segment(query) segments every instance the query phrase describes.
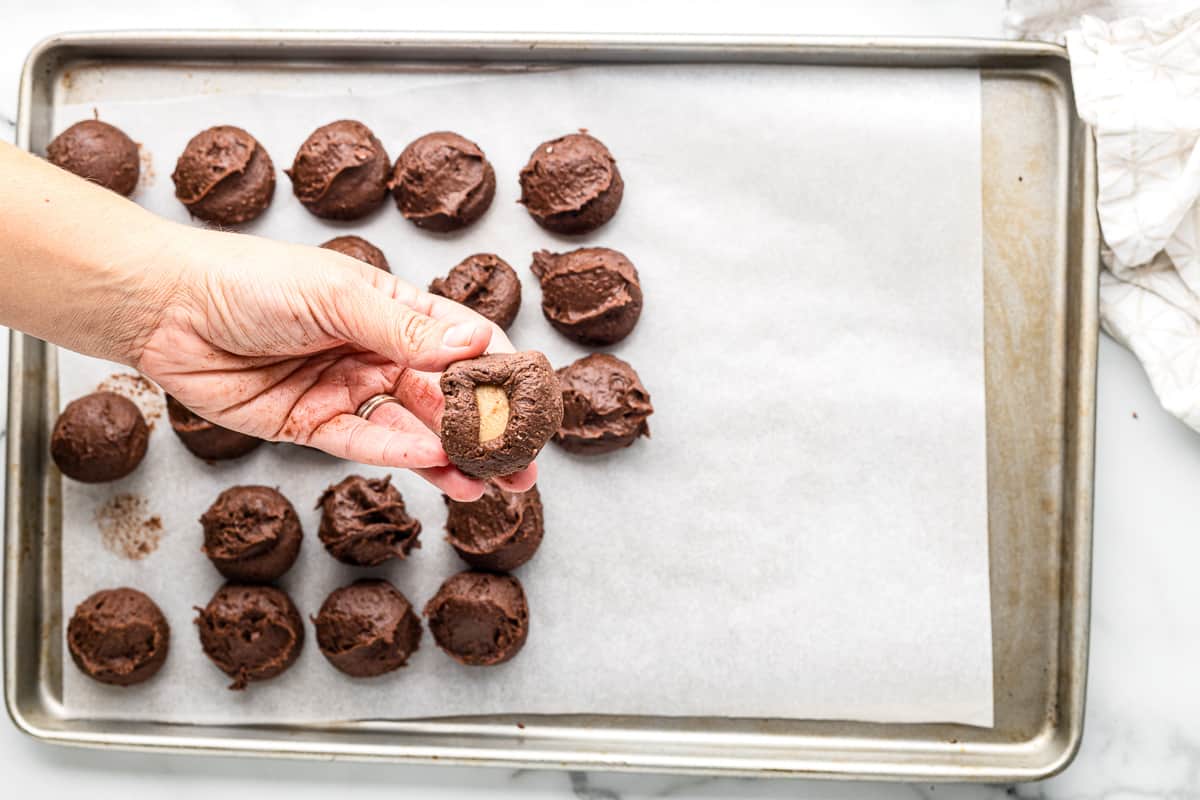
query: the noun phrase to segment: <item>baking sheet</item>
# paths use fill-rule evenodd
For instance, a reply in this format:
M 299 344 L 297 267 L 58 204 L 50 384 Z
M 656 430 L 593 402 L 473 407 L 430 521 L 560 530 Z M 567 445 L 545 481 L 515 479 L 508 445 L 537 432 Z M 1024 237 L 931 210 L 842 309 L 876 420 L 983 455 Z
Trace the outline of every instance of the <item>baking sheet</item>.
M 437 651 L 428 635 L 410 667 L 380 679 L 353 682 L 330 669 L 311 643 L 289 673 L 236 695 L 201 654 L 190 619 L 221 581 L 200 553 L 197 517 L 222 488 L 247 481 L 278 485 L 300 510 L 307 536 L 303 557 L 281 583 L 308 615 L 330 590 L 364 574 L 385 575 L 420 606 L 459 565 L 439 534 L 445 514 L 438 494 L 411 475 L 395 476 L 412 510 L 425 524 L 425 547 L 408 562 L 365 571 L 339 565 L 320 550 L 312 506 L 324 485 L 360 468 L 290 446 L 269 446 L 234 464 L 210 466 L 190 457 L 160 424 L 144 467 L 125 481 L 103 487 L 64 486 L 64 614 L 94 589 L 119 584 L 141 587 L 159 600 L 174 628 L 173 653 L 157 679 L 131 692 L 96 685 L 65 668 L 64 701 L 73 715 L 185 721 L 306 721 L 483 713 L 623 713 L 991 723 L 992 689 L 987 557 L 980 269 L 979 92 L 977 72 L 697 65 L 581 68 L 528 74 L 392 75 L 386 92 L 315 98 L 295 95 L 196 97 L 156 103 L 107 103 L 96 110 L 145 144 L 157 175 L 134 199 L 161 213 L 184 221 L 167 175 L 188 137 L 210 124 L 240 124 L 260 138 L 281 169 L 311 128 L 338 117 L 358 117 L 376 129 L 392 154 L 429 129 L 454 129 L 479 142 L 495 165 L 499 183 L 495 205 L 481 223 L 461 234 L 437 237 L 414 229 L 389 206 L 361 225 L 316 221 L 296 203 L 282 174 L 274 207 L 247 231 L 314 244 L 339 233 L 359 232 L 383 248 L 398 275 L 423 284 L 470 252 L 493 250 L 514 264 L 525 283 L 525 307 L 511 333 L 519 347 L 543 349 L 558 366 L 585 353 L 555 334 L 540 317 L 528 252 L 593 244 L 621 248 L 639 266 L 648 302 L 637 331 L 613 350 L 636 366 L 654 397 L 653 439 L 607 457 L 585 460 L 548 448 L 541 460 L 548 535 L 536 560 L 519 571 L 533 608 L 530 642 L 514 662 L 487 671 L 457 666 Z M 629 188 L 616 220 L 580 242 L 547 235 L 516 206 L 516 172 L 537 143 L 584 125 L 614 150 Z M 133 562 L 105 550 L 93 522 L 97 506 L 121 491 L 146 496 L 164 531 L 155 553 Z M 92 389 L 112 367 L 64 353 L 59 367 L 64 401 Z M 62 109 L 56 130 L 92 112 L 91 106 Z

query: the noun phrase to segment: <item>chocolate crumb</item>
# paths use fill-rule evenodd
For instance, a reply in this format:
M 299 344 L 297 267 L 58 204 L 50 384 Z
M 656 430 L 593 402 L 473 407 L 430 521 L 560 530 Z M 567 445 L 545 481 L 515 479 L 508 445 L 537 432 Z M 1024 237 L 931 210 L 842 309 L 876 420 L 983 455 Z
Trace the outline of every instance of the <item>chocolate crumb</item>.
M 148 514 L 148 502 L 145 497 L 129 494 L 116 494 L 96 510 L 95 521 L 100 530 L 102 542 L 106 548 L 117 555 L 130 560 L 141 560 L 156 551 L 162 535 L 163 526 L 161 516 Z

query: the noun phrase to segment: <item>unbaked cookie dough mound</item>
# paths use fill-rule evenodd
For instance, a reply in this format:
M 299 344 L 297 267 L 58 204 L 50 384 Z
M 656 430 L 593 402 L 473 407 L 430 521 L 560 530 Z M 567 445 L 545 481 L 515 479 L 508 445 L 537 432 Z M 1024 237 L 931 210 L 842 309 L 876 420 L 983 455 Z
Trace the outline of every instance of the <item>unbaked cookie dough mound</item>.
M 441 430 L 443 446 L 452 463 L 469 476 L 483 478 L 510 475 L 527 467 L 558 428 L 562 418 L 562 400 L 556 377 L 546 357 L 540 352 L 528 351 L 512 354 L 492 354 L 454 363 L 443 372 L 440 382 L 445 401 Z

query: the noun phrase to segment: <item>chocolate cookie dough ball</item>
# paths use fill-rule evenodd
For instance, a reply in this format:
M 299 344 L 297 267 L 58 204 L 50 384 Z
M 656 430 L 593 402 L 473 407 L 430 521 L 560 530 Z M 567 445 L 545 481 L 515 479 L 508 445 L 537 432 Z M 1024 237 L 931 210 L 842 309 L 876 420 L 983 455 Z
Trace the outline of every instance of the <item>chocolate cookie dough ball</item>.
M 170 634 L 168 623 L 158 606 L 142 592 L 129 588 L 118 588 L 96 592 L 77 606 L 67 628 L 67 645 L 72 658 L 80 670 L 90 677 L 103 683 L 121 686 L 128 686 L 146 681 L 160 670 L 168 655 Z
M 468 226 L 480 218 L 491 204 L 495 190 L 494 170 L 481 149 L 474 143 L 453 132 L 434 132 L 421 137 L 409 144 L 397 159 L 390 184 L 397 205 L 403 216 L 419 227 L 436 232 L 448 232 Z
M 511 354 L 492 354 L 454 363 L 443 372 L 440 382 L 445 401 L 441 430 L 443 446 L 452 463 L 468 475 L 479 479 L 513 474 L 527 467 L 560 425 L 562 417 L 562 399 L 556 378 L 545 356 L 539 352 L 530 351 Z
M 52 432 L 50 446 L 51 456 L 63 474 L 80 482 L 97 483 L 117 480 L 131 473 L 141 462 L 146 453 L 149 431 L 145 419 L 135 404 L 123 396 L 108 392 L 97 392 L 70 402 L 57 420 Z
M 318 535 L 328 552 L 341 562 L 357 566 L 376 566 L 392 558 L 405 559 L 413 548 L 420 548 L 419 538 L 421 523 L 408 515 L 401 494 L 390 482 L 390 476 L 372 479 L 353 474 L 327 489 L 317 503 L 322 512 Z
M 513 576 L 468 571 L 459 573 L 446 580 L 424 609 L 432 635 L 440 648 L 457 661 L 469 666 L 490 666 L 508 661 L 518 653 L 526 641 L 529 623 L 527 602 L 520 581 Z
M 562 393 L 564 410 L 562 423 L 554 438 L 566 451 L 585 455 L 605 453 L 631 445 L 640 436 L 650 437 L 647 419 L 653 412 L 650 396 L 635 370 L 624 360 L 608 354 L 591 354 L 557 371 Z
M 235 459 L 247 454 L 263 444 L 263 440 L 238 432 L 230 430 L 210 422 L 197 415 L 173 397 L 167 394 L 166 402 L 169 419 L 172 429 L 188 450 L 198 457 L 207 460 L 218 460 Z
M 379 140 L 367 126 L 355 120 L 339 120 L 316 129 L 301 146 L 296 154 L 292 168 L 284 172 L 292 181 L 294 194 L 309 211 L 318 217 L 340 220 L 358 219 L 379 208 L 386 196 L 391 162 Z
M 537 223 L 548 230 L 564 234 L 583 234 L 596 229 L 611 219 L 619 207 L 623 194 L 624 184 L 614 158 L 606 147 L 598 140 L 583 131 L 543 143 L 535 150 L 520 173 L 521 195 L 520 201 Z
M 488 319 L 503 329 L 507 329 L 513 322 L 520 308 L 521 296 L 521 285 L 517 274 L 509 264 L 494 254 L 481 253 L 469 256 L 450 270 L 446 277 L 433 280 L 428 288 L 430 292 L 465 305 Z
M 352 677 L 371 677 L 381 675 L 404 666 L 408 659 L 418 648 L 422 632 L 421 623 L 406 597 L 386 580 L 362 579 L 348 586 L 337 589 L 329 595 L 312 621 L 315 627 L 319 649 L 335 668 Z
M 624 339 L 634 328 L 642 311 L 643 295 L 637 270 L 624 254 L 608 248 L 584 248 L 557 255 L 545 250 L 534 253 L 531 270 L 541 283 L 543 314 L 553 327 L 571 339 L 586 345 L 609 345 Z
M 336 237 L 320 245 L 321 248 L 335 251 L 371 265 L 386 272 L 390 272 L 390 266 L 384 254 L 380 249 L 361 237 L 350 235 Z
M 298 657 L 304 642 L 303 620 L 289 596 L 275 587 L 225 584 L 214 595 L 206 607 L 199 610 L 195 620 L 204 652 L 217 667 L 233 679 L 230 689 L 244 690 L 250 682 L 270 679 L 284 672 Z
M 47 160 L 59 167 L 125 196 L 130 195 L 136 187 L 140 173 L 140 162 L 137 144 L 118 128 L 97 120 L 85 120 L 72 125 L 51 141 L 47 148 Z
M 203 131 L 191 139 L 179 159 L 172 175 L 176 196 L 196 218 L 218 225 L 237 225 L 256 219 L 269 206 L 275 187 L 274 166 L 267 152 L 257 140 L 243 129 L 233 126 L 216 126 Z
M 462 559 L 474 569 L 495 572 L 508 572 L 528 562 L 536 552 L 543 538 L 544 531 L 542 503 L 536 485 L 523 493 L 506 491 L 489 481 L 485 485 L 485 493 L 479 500 L 472 502 L 461 502 L 445 498 L 448 508 L 448 515 L 446 524 L 447 540 Z
M 299 519 L 291 503 L 275 489 L 263 486 L 236 486 L 222 492 L 200 518 L 204 534 L 203 551 L 219 572 L 228 580 L 246 583 L 267 583 L 278 579 L 294 564 L 301 546 L 302 534 Z

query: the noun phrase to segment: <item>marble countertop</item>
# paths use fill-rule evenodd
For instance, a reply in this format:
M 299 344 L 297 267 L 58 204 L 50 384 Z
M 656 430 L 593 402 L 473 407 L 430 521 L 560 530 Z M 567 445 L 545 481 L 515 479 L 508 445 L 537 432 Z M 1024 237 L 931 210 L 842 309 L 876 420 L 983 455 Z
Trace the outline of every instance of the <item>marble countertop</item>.
M 1071 798 L 1200 797 L 1200 690 L 1195 676 L 1200 658 L 1200 629 L 1192 615 L 1200 605 L 1200 582 L 1193 576 L 1200 554 L 1195 514 L 1200 483 L 1200 437 L 1161 410 L 1136 360 L 1105 337 L 1100 346 L 1091 663 L 1085 731 L 1080 756 L 1062 775 L 1041 783 L 1012 786 L 855 783 L 728 779 L 202 758 L 77 750 L 46 746 L 22 736 L 12 725 L 0 723 L 0 773 L 15 795 L 58 797 L 77 792 L 92 796 L 207 798 L 223 792 L 285 798 L 325 797 L 350 785 L 361 798 L 401 792 L 420 798 L 498 798 L 573 797 L 592 800 L 656 797 L 703 798 L 875 798 L 912 795 L 937 798 Z M 39 38 L 61 30 L 202 27 L 266 27 L 363 29 L 837 34 L 1001 36 L 1002 0 L 931 0 L 915 5 L 866 0 L 840 2 L 745 0 L 733 3 L 627 0 L 570 7 L 543 2 L 444 2 L 419 6 L 344 0 L 332 7 L 271 1 L 210 0 L 203 6 L 148 2 L 110 2 L 82 8 L 57 0 L 0 0 L 0 138 L 13 138 L 17 81 L 24 56 Z M 7 346 L 0 353 L 0 375 L 7 375 Z

